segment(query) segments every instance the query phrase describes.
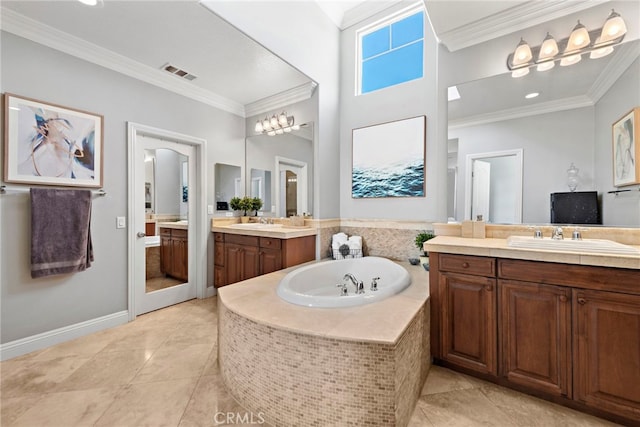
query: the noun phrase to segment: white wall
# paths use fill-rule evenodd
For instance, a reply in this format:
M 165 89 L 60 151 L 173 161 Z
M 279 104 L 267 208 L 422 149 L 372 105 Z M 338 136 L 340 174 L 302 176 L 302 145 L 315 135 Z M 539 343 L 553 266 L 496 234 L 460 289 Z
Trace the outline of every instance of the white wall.
M 458 189 L 457 200 L 459 221 L 464 213 L 464 179 L 466 172 L 466 155 L 523 148 L 523 223 L 548 223 L 550 219 L 549 206 L 549 193 L 569 191 L 566 181 L 567 176 L 566 172 L 572 161 L 580 170 L 578 191 L 594 190 L 594 108 L 587 107 L 572 110 L 455 129 L 449 131 L 450 138 L 458 138 Z
M 636 59 L 610 90 L 600 99 L 595 108 L 595 157 L 596 161 L 595 172 L 596 187 L 601 194 L 602 200 L 602 218 L 604 224 L 636 227 L 640 226 L 640 197 L 639 186 L 626 186 L 617 189 L 634 189 L 634 192 L 622 193 L 617 196 L 606 192 L 616 190 L 613 186 L 612 133 L 611 126 L 631 109 L 640 106 L 640 59 Z M 640 143 L 640 141 L 636 141 L 636 145 Z M 636 157 L 636 162 L 640 161 Z
M 94 265 L 84 272 L 34 280 L 30 276 L 30 221 L 28 192 L 10 193 L 0 196 L 0 230 L 2 249 L 0 276 L 1 316 L 1 342 L 4 343 L 122 311 L 127 309 L 127 233 L 135 230 L 115 229 L 116 216 L 127 216 L 127 120 L 206 139 L 208 144 L 208 163 L 222 162 L 244 164 L 244 119 L 111 71 L 2 31 L 1 36 L 1 87 L 2 91 L 104 115 L 104 189 L 109 195 L 93 199 L 92 233 L 95 256 Z M 212 184 L 207 190 L 209 204 L 216 202 Z M 210 284 L 213 272 L 208 272 Z
M 437 128 L 438 103 L 437 90 L 437 76 L 438 46 L 427 19 L 425 19 L 424 77 L 416 80 L 362 95 L 356 97 L 356 31 L 361 28 L 386 16 L 392 11 L 408 6 L 404 3 L 376 15 L 342 32 L 340 48 L 341 70 L 340 107 L 341 111 L 340 134 L 340 217 L 345 218 L 383 218 L 387 219 L 441 221 L 446 220 L 446 175 L 447 149 L 446 140 L 438 139 Z M 352 152 L 352 129 L 418 116 L 426 115 L 426 196 L 417 198 L 391 198 L 353 199 L 351 194 Z

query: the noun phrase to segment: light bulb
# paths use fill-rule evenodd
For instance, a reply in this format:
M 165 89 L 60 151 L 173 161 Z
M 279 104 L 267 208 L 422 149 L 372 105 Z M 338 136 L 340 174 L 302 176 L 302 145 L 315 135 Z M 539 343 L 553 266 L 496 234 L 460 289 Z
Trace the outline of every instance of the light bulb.
M 279 115 L 278 121 L 281 126 L 286 126 L 288 121 L 287 118 L 286 113 L 282 112 L 280 116 Z
M 578 20 L 578 24 L 574 28 L 569 38 L 565 52 L 574 51 L 572 50 L 580 49 L 590 44 L 590 38 L 587 29 Z
M 554 38 L 548 33 L 544 40 L 541 46 L 539 55 L 538 60 L 546 59 L 554 57 L 559 51 L 557 44 Z
M 600 38 L 603 43 L 613 40 L 620 37 L 625 34 L 626 34 L 627 30 L 626 25 L 624 21 L 621 16 L 612 9 L 611 13 L 604 24 Z
M 549 61 L 545 62 L 538 64 L 537 69 L 537 71 L 546 71 L 551 69 L 554 68 L 555 64 L 555 61 Z
M 277 118 L 274 113 L 270 121 L 270 123 L 272 128 L 277 128 L 279 123 Z
M 609 46 L 605 46 L 592 51 L 590 54 L 590 59 L 596 59 L 601 58 L 608 55 L 613 52 L 614 48 L 610 44 Z M 599 44 L 601 39 L 599 36 L 596 40 L 595 45 Z
M 519 69 L 512 71 L 512 76 L 513 78 L 517 78 L 522 77 L 528 74 L 529 74 L 529 68 L 523 68 Z
M 524 64 L 528 62 L 532 59 L 532 55 L 531 50 L 528 44 L 521 37 L 521 40 L 514 51 L 512 63 L 515 66 Z
M 263 128 L 262 122 L 258 120 L 256 123 L 255 128 L 255 132 L 258 133 L 262 133 L 264 129 Z
M 262 123 L 263 129 L 263 130 L 268 131 L 270 131 L 272 128 L 269 119 L 265 117 L 265 118 Z

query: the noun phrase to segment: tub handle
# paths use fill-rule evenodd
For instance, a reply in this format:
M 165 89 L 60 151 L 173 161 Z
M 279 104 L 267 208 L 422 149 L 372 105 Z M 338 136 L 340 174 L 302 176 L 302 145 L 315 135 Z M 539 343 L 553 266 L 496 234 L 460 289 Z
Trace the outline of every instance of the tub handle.
M 376 278 L 372 278 L 372 280 L 370 290 L 373 291 L 377 291 L 378 289 L 378 285 L 377 281 L 380 280 L 380 277 L 374 277 Z
M 335 286 L 342 289 L 341 290 L 340 296 L 347 296 L 348 294 L 348 292 L 346 284 L 342 283 L 344 284 L 336 284 Z

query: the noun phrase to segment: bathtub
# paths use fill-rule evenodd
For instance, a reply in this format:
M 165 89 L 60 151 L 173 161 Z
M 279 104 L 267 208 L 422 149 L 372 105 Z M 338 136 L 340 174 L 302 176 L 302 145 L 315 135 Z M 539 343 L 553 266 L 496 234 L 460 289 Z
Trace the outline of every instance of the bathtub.
M 143 239 L 145 239 L 145 247 L 155 247 L 160 246 L 160 236 L 147 236 Z
M 386 258 L 376 257 L 365 257 L 353 259 L 334 260 L 301 267 L 288 273 L 279 283 L 276 292 L 281 299 L 294 304 L 311 307 L 336 308 L 363 305 L 379 301 L 401 292 L 411 284 L 411 278 L 409 272 L 403 267 Z M 343 283 L 343 278 L 346 273 L 351 273 L 360 281 L 364 282 L 364 294 L 356 294 L 354 285 L 349 281 L 347 285 L 348 295 L 341 295 L 341 289 L 335 285 Z M 370 290 L 373 277 L 379 277 L 377 291 Z

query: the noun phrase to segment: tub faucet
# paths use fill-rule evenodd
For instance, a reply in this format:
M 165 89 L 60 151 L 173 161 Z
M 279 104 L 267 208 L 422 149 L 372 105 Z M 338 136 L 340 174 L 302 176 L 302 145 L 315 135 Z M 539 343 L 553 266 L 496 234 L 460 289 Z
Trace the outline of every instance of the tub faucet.
M 552 235 L 552 239 L 557 240 L 562 240 L 564 239 L 563 234 L 563 229 L 560 227 L 555 227 L 553 230 Z
M 363 294 L 364 292 L 364 285 L 362 281 L 358 281 L 353 274 L 349 273 L 346 273 L 343 278 L 343 282 L 347 280 L 349 280 L 352 282 L 356 289 L 356 294 Z

